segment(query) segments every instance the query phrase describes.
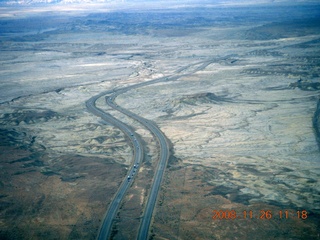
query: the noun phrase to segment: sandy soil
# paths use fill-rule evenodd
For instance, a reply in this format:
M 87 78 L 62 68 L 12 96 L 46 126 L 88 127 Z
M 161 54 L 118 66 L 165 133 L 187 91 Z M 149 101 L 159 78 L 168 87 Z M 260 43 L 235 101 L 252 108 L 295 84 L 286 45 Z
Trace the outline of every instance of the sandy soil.
M 209 11 L 201 9 L 196 17 L 190 10 L 177 14 L 174 10 L 164 13 L 98 13 L 82 17 L 72 16 L 56 18 L 52 16 L 39 28 L 40 16 L 24 21 L 1 20 L 1 51 L 6 53 L 0 55 L 0 120 L 1 126 L 0 165 L 0 235 L 0 239 L 95 239 L 102 218 L 132 159 L 132 148 L 122 132 L 89 113 L 85 106 L 85 101 L 99 92 L 167 76 L 178 75 L 177 79 L 132 90 L 117 97 L 116 103 L 158 124 L 172 144 L 172 154 L 159 197 L 152 227 L 152 238 L 160 239 L 319 239 L 320 189 L 319 150 L 312 121 L 319 96 L 319 88 L 299 88 L 299 79 L 310 86 L 319 82 L 319 27 L 316 9 L 308 6 L 294 12 L 280 6 L 269 11 L 251 8 L 248 13 L 235 9 L 213 9 Z M 96 104 L 133 127 L 145 143 L 146 157 L 119 211 L 113 234 L 114 239 L 133 239 L 137 231 L 158 157 L 157 145 L 151 134 L 138 123 L 110 109 L 101 97 Z M 243 218 L 213 220 L 214 210 L 234 211 Z M 259 219 L 262 211 L 269 210 L 273 212 L 272 219 Z M 289 210 L 291 215 L 284 219 L 278 219 L 279 212 Z M 243 219 L 244 210 L 253 212 L 253 219 Z M 306 219 L 301 219 L 303 209 L 308 212 Z M 54 29 L 49 19 L 56 19 Z M 303 18 L 306 10 L 310 19 Z

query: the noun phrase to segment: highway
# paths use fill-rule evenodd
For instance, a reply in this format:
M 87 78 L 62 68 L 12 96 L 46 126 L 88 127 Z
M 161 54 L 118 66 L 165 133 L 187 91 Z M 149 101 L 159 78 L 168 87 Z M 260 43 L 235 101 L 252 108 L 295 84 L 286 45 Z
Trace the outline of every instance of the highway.
M 137 170 L 142 162 L 144 154 L 142 145 L 141 141 L 134 131 L 128 126 L 124 123 L 120 121 L 112 116 L 106 113 L 102 110 L 96 107 L 95 103 L 97 99 L 105 95 L 113 93 L 111 91 L 106 91 L 95 96 L 86 101 L 86 106 L 89 111 L 95 115 L 112 124 L 120 129 L 130 140 L 132 144 L 133 148 L 133 159 L 131 167 L 127 173 L 128 177 L 125 178 L 121 184 L 110 205 L 104 217 L 104 220 L 99 230 L 98 240 L 104 240 L 108 239 L 111 233 L 112 228 L 112 224 L 118 210 L 121 202 L 128 188 L 129 188 Z
M 134 170 L 134 165 L 140 166 L 143 159 L 143 148 L 140 139 L 132 129 L 126 124 L 106 113 L 102 110 L 96 107 L 95 102 L 101 97 L 106 96 L 106 103 L 114 109 L 141 123 L 144 126 L 151 132 L 158 142 L 160 150 L 160 156 L 151 187 L 140 225 L 137 239 L 142 240 L 148 239 L 149 231 L 153 212 L 164 173 L 170 155 L 169 150 L 169 144 L 167 139 L 156 124 L 133 113 L 132 112 L 117 105 L 114 101 L 117 96 L 130 90 L 162 82 L 173 81 L 190 74 L 202 70 L 214 61 L 227 59 L 228 56 L 220 58 L 211 59 L 186 66 L 179 69 L 173 75 L 162 77 L 148 81 L 120 88 L 116 90 L 105 91 L 93 97 L 86 101 L 86 106 L 89 111 L 97 116 L 119 128 L 130 140 L 132 144 L 134 153 L 132 167 L 128 172 L 128 176 L 133 176 Z M 113 221 L 122 200 L 131 183 L 127 178 L 125 178 L 109 207 L 99 231 L 98 240 L 104 240 L 109 238 Z M 193 66 L 195 68 L 184 74 L 181 72 L 186 71 Z
M 157 140 L 160 148 L 160 157 L 151 188 L 140 226 L 139 230 L 138 239 L 147 239 L 153 211 L 155 206 L 162 179 L 167 162 L 169 158 L 169 145 L 167 139 L 157 126 L 153 122 L 143 118 L 121 107 L 114 103 L 115 98 L 120 94 L 135 88 L 144 86 L 169 79 L 168 77 L 164 77 L 150 81 L 127 87 L 122 88 L 116 91 L 105 91 L 93 97 L 86 101 L 86 107 L 90 112 L 117 127 L 129 138 L 132 143 L 134 151 L 133 161 L 134 163 L 128 172 L 128 176 L 134 177 L 133 173 L 136 170 L 134 166 L 139 166 L 143 159 L 143 148 L 140 140 L 134 131 L 127 125 L 109 114 L 105 113 L 102 109 L 96 107 L 95 103 L 100 97 L 105 96 L 107 104 L 116 110 L 139 122 L 148 129 L 150 130 Z M 126 177 L 119 188 L 105 215 L 104 220 L 99 231 L 98 240 L 104 240 L 109 238 L 112 230 L 112 225 L 118 209 L 125 194 L 130 185 L 131 181 L 129 182 L 127 177 Z
M 152 132 L 152 133 L 157 140 L 160 148 L 160 157 L 153 181 L 150 191 L 148 199 L 141 222 L 137 239 L 142 240 L 147 239 L 148 237 L 150 222 L 151 224 L 152 215 L 156 202 L 163 176 L 169 157 L 169 145 L 166 137 L 157 126 L 153 122 L 143 118 L 121 107 L 114 103 L 114 99 L 115 99 L 117 95 L 124 93 L 124 90 L 119 90 L 121 91 L 115 93 L 110 97 L 106 98 L 108 105 L 139 122 Z

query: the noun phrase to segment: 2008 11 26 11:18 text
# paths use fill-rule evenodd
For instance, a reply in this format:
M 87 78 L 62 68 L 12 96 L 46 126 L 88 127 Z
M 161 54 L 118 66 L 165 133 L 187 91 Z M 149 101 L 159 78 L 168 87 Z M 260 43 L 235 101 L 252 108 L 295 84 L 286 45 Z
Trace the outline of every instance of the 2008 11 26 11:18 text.
M 212 213 L 213 214 L 212 219 L 215 220 L 222 220 L 227 219 L 225 220 L 244 219 L 264 219 L 269 220 L 275 218 L 280 219 L 284 219 L 295 218 L 305 220 L 308 218 L 308 212 L 305 210 L 292 211 L 286 210 L 270 211 L 272 210 L 260 210 L 258 214 L 257 211 L 249 210 L 244 210 L 240 212 L 238 212 L 235 210 L 213 210 Z

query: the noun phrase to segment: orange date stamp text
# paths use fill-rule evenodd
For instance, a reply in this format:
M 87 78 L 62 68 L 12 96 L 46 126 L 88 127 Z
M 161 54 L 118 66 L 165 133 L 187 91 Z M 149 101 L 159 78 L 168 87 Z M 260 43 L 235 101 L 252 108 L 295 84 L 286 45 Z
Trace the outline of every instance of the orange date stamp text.
M 280 219 L 293 219 L 293 218 L 305 220 L 308 218 L 308 212 L 305 210 L 291 211 L 293 210 L 279 210 L 275 211 L 269 210 L 258 210 L 252 211 L 254 210 L 244 210 L 240 211 L 232 210 L 213 210 L 212 213 L 212 219 L 215 220 L 225 220 L 246 219 L 259 219 L 263 220 Z

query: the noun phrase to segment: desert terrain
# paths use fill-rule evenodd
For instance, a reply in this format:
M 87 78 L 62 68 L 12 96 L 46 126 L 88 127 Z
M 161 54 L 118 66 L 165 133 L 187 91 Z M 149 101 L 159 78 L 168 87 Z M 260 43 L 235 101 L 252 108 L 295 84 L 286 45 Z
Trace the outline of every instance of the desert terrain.
M 316 4 L 273 4 L 259 6 L 188 8 L 141 10 L 124 9 L 120 10 L 73 13 L 41 12 L 19 9 L 23 16 L 0 15 L 0 121 L 1 125 L 0 134 L 0 239 L 96 239 L 99 228 L 109 205 L 132 163 L 133 148 L 126 135 L 114 126 L 89 112 L 84 103 L 91 97 L 105 91 L 145 82 L 164 77 L 162 81 L 136 88 L 119 95 L 115 100 L 118 105 L 156 123 L 170 142 L 170 156 L 160 190 L 150 229 L 150 239 L 320 239 L 320 154 L 319 150 L 320 108 L 319 100 L 320 80 L 320 6 Z M 96 102 L 96 106 L 131 126 L 143 141 L 145 157 L 122 203 L 113 227 L 112 239 L 135 239 L 158 161 L 159 149 L 155 137 L 142 125 L 107 105 L 104 96 Z M 232 211 L 232 215 L 215 215 Z

